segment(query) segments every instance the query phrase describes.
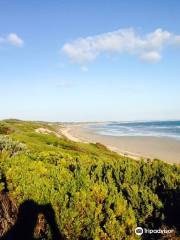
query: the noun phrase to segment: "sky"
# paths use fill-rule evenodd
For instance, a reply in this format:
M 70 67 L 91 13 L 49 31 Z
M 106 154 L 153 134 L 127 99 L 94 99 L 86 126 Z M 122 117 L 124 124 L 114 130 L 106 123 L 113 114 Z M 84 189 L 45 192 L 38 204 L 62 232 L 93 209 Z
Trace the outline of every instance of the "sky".
M 180 0 L 153 0 L 149 1 L 139 0 L 128 0 L 124 1 L 114 0 L 52 0 L 33 0 L 29 1 L 17 0 L 0 0 L 0 119 L 14 118 L 30 120 L 59 121 L 126 121 L 149 120 L 169 120 L 180 119 L 180 4 Z

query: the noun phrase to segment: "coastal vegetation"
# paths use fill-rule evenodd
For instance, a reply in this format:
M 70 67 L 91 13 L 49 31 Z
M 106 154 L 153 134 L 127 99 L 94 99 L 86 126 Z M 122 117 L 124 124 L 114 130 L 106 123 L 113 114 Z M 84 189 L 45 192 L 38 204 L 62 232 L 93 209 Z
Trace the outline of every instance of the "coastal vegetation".
M 15 120 L 5 120 L 0 122 L 0 189 L 1 193 L 6 195 L 17 209 L 21 207 L 24 202 L 32 201 L 38 206 L 51 206 L 53 210 L 55 221 L 63 239 L 69 239 L 73 240 L 82 239 L 109 240 L 123 239 L 127 240 L 142 239 L 149 236 L 136 236 L 134 231 L 137 226 L 152 229 L 157 229 L 162 228 L 174 230 L 174 239 L 178 238 L 179 233 L 180 199 L 180 167 L 176 164 L 171 165 L 159 160 L 136 161 L 127 157 L 121 156 L 109 150 L 101 144 L 89 144 L 73 142 L 62 136 L 53 133 L 58 133 L 58 124 L 53 124 L 41 122 L 30 122 Z M 14 223 L 10 225 L 7 218 L 8 214 L 3 214 L 2 204 L 0 202 L 1 232 L 1 236 L 6 235 L 11 229 Z M 48 225 L 48 220 L 46 229 L 38 234 L 34 234 L 34 239 L 53 239 L 52 234 L 52 230 Z M 43 133 L 35 130 L 43 128 L 50 130 Z M 161 235 L 156 233 L 156 238 L 151 239 L 166 239 Z M 2 231 L 2 226 L 5 226 Z

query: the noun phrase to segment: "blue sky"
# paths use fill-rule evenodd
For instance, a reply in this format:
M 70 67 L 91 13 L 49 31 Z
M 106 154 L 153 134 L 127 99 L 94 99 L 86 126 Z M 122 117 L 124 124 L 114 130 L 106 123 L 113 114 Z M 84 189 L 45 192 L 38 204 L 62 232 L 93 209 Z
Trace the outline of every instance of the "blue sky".
M 112 0 L 85 0 L 70 0 L 39 1 L 4 0 L 0 2 L 0 118 L 16 118 L 34 120 L 63 121 L 88 121 L 127 120 L 180 119 L 180 26 L 180 4 L 179 0 L 124 1 Z

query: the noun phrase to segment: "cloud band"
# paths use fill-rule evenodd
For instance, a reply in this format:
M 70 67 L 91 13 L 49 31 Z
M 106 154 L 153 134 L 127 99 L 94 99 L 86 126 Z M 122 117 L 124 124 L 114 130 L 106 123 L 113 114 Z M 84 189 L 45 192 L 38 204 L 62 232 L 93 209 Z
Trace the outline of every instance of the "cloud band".
M 102 54 L 107 53 L 113 54 L 114 53 L 119 54 L 123 53 L 132 54 L 137 56 L 141 59 L 145 61 L 152 62 L 156 62 L 160 60 L 162 56 L 162 51 L 166 46 L 175 45 L 180 45 L 180 36 L 167 31 L 160 28 L 155 30 L 155 31 L 142 36 L 136 33 L 136 32 L 132 27 L 127 29 L 120 29 L 116 31 L 112 32 L 104 33 L 99 35 L 83 38 L 79 38 L 71 42 L 65 43 L 61 50 L 73 61 L 77 63 L 82 64 L 95 60 L 98 56 Z

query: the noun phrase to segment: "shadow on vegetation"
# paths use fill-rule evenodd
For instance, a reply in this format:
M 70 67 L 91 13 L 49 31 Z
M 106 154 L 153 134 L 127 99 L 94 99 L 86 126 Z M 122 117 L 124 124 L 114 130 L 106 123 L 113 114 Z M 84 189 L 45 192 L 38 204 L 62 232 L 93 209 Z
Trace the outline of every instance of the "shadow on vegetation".
M 162 193 L 161 192 L 161 197 L 164 207 L 164 211 L 166 218 L 166 224 L 171 227 L 176 227 L 177 230 L 180 235 L 180 219 L 179 221 L 180 213 L 180 187 L 179 187 L 175 190 L 167 190 Z
M 57 226 L 55 219 L 55 214 L 51 204 L 43 205 L 39 205 L 32 200 L 28 200 L 21 204 L 19 208 L 16 222 L 12 228 L 0 239 L 3 240 L 23 240 L 44 239 L 42 240 L 47 239 L 47 227 L 48 225 L 51 233 L 51 239 L 54 240 L 59 240 L 63 239 L 61 234 Z

